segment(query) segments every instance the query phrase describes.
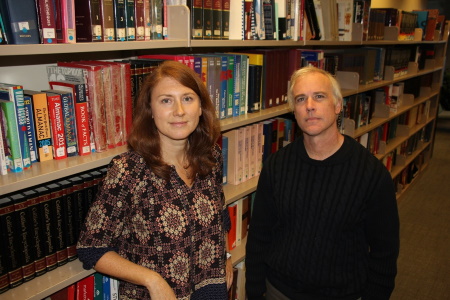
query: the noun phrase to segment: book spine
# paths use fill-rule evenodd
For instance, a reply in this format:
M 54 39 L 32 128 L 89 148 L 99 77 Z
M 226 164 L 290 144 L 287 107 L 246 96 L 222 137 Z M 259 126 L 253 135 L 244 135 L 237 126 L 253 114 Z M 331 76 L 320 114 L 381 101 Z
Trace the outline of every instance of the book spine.
M 38 16 L 40 27 L 40 34 L 41 40 L 43 44 L 53 44 L 57 43 L 56 35 L 55 14 L 54 8 L 53 4 L 51 0 L 37 0 L 38 12 Z
M 94 275 L 91 275 L 81 280 L 76 283 L 76 299 L 79 300 L 89 300 L 94 299 Z
M 18 138 L 21 150 L 23 166 L 23 170 L 30 168 L 31 166 L 30 148 L 29 146 L 27 134 L 26 119 L 25 110 L 24 95 L 23 90 L 21 86 L 16 87 L 12 89 L 13 98 L 15 102 L 16 115 L 17 121 L 17 126 Z
M 66 238 L 67 227 L 66 224 L 65 212 L 63 203 L 65 202 L 65 190 L 61 188 L 61 186 L 55 183 L 52 183 L 46 186 L 50 189 L 50 202 L 52 214 L 50 217 L 50 221 L 54 229 L 55 236 L 54 237 L 54 245 L 56 254 L 57 264 L 58 267 L 63 265 L 68 262 L 68 258 Z
M 235 55 L 234 72 L 234 91 L 232 107 L 232 116 L 234 117 L 239 116 L 240 112 L 240 108 L 241 86 L 241 55 Z
M 113 0 L 100 0 L 100 7 L 102 18 L 102 28 L 103 32 L 102 41 L 105 42 L 110 42 L 115 41 L 116 38 L 114 20 L 114 5 Z
M 76 207 L 75 199 L 73 191 L 73 183 L 67 180 L 63 180 L 56 183 L 61 186 L 60 187 L 62 191 L 62 204 L 64 216 L 64 220 L 65 220 L 63 225 L 66 230 L 64 230 L 67 250 L 67 260 L 72 261 L 77 258 L 76 245 L 77 241 L 76 226 Z
M 11 198 L 13 201 L 17 219 L 17 223 L 15 225 L 16 236 L 18 237 L 22 252 L 20 254 L 22 260 L 22 264 L 21 264 L 23 280 L 25 282 L 35 278 L 35 250 L 33 247 L 33 242 L 34 238 L 33 233 L 31 225 L 30 211 L 28 207 L 27 197 L 24 195 L 19 193 L 11 196 Z
M 126 41 L 126 0 L 113 0 L 114 6 L 114 23 L 116 36 L 115 40 L 118 41 Z
M 193 39 L 203 39 L 203 7 L 202 0 L 191 0 L 191 27 L 192 25 L 191 31 L 191 35 Z
M 236 244 L 237 240 L 236 241 L 237 227 L 236 229 L 237 223 L 237 204 L 236 202 L 231 204 L 227 207 L 229 214 L 231 223 L 231 227 L 227 234 L 228 242 L 228 250 L 230 251 L 236 248 Z
M 229 34 L 230 34 L 229 30 L 230 14 L 230 0 L 222 0 L 222 29 L 221 38 L 225 40 L 229 39 Z
M 228 180 L 228 153 L 229 149 L 228 142 L 228 137 L 224 136 L 222 136 L 222 149 L 223 165 L 222 170 L 223 168 L 223 178 L 222 183 L 223 185 L 227 184 Z
M 38 158 L 40 162 L 49 160 L 53 159 L 53 151 L 51 130 L 48 107 L 47 101 L 47 97 L 45 93 L 42 93 L 33 95 L 32 99 L 33 103 L 34 116 L 36 135 L 38 155 Z
M 85 91 L 85 84 L 79 84 L 75 86 L 77 90 L 75 94 L 75 114 L 76 122 L 75 120 L 76 128 L 77 146 L 79 155 L 87 155 L 91 153 L 91 135 L 89 123 L 89 119 L 90 119 L 88 106 L 87 99 Z
M 55 159 L 60 159 L 67 158 L 66 140 L 64 130 L 63 116 L 61 100 L 61 95 L 47 95 L 49 114 L 51 127 L 53 146 L 53 155 Z
M 68 157 L 72 156 L 76 156 L 78 153 L 77 140 L 77 136 L 75 120 L 75 109 L 74 105 L 73 96 L 75 96 L 75 93 L 62 93 L 61 96 L 62 113 L 64 129 L 65 136 L 66 142 L 67 155 Z
M 20 5 L 18 5 L 17 1 L 11 0 L 3 0 L 0 4 L 2 6 L 2 12 L 3 24 L 5 28 L 9 44 L 40 44 L 40 37 L 37 16 L 36 5 L 34 0 L 24 0 L 20 1 Z
M 223 27 L 222 18 L 222 0 L 214 0 L 212 3 L 213 19 L 212 34 L 212 38 L 218 40 L 222 39 L 222 25 Z
M 8 171 L 13 172 L 23 172 L 23 163 L 20 145 L 18 137 L 19 137 L 16 115 L 15 110 L 15 106 L 14 102 L 0 102 L 0 104 L 2 111 L 3 117 L 6 122 L 6 134 L 7 146 L 9 146 L 7 158 Z
M 202 0 L 203 4 L 203 39 L 212 39 L 213 33 L 213 0 Z
M 226 117 L 226 106 L 228 94 L 228 56 L 222 56 L 221 59 L 222 59 L 221 70 L 220 83 L 221 81 L 221 90 L 219 107 L 215 109 L 218 110 L 220 119 L 225 119 Z
M 36 276 L 40 276 L 46 272 L 46 266 L 44 248 L 44 231 L 43 222 L 40 210 L 39 195 L 35 190 L 28 190 L 23 193 L 27 198 L 27 205 L 29 210 L 30 216 L 29 218 L 30 222 L 29 230 L 32 232 L 33 240 L 31 244 L 34 251 L 34 267 Z
M 102 41 L 103 38 L 102 17 L 101 5 L 100 0 L 90 0 L 90 5 L 91 29 L 90 27 L 92 37 L 92 41 Z M 78 7 L 78 3 L 75 7 L 76 8 Z
M 152 25 L 151 34 L 151 39 L 154 40 L 161 40 L 165 37 L 163 36 L 164 16 L 164 11 L 163 7 L 164 5 L 163 1 L 166 1 L 164 0 L 151 0 L 150 3 L 151 3 L 150 7 L 151 11 L 151 21 Z
M 0 175 L 6 175 L 8 172 L 8 166 L 5 149 L 6 151 L 7 149 L 6 132 L 4 126 L 4 119 L 2 111 L 0 106 Z
M 1 237 L 5 247 L 7 260 L 6 261 L 8 273 L 9 288 L 17 287 L 23 283 L 23 276 L 22 272 L 23 258 L 22 254 L 23 246 L 20 240 L 18 232 L 19 225 L 18 224 L 18 218 L 13 201 L 8 197 L 0 198 L 0 229 Z
M 144 0 L 135 0 L 135 25 L 136 39 L 137 41 L 141 41 L 145 40 L 145 9 Z
M 126 40 L 129 41 L 135 41 L 136 39 L 136 32 L 135 11 L 135 0 L 125 0 L 126 4 L 125 2 L 126 8 L 125 7 L 126 15 Z
M 29 96 L 24 96 L 24 109 L 25 113 L 26 131 L 26 136 L 27 134 L 30 156 L 31 163 L 35 163 L 39 160 L 38 156 L 39 154 L 37 148 L 37 142 L 35 126 L 33 110 L 32 98 Z
M 104 300 L 103 295 L 103 279 L 104 275 L 100 273 L 95 273 L 93 274 L 94 278 L 94 300 Z
M 248 78 L 248 69 L 249 71 L 248 57 L 245 55 L 241 55 L 241 66 L 240 85 L 241 89 L 239 107 L 240 111 L 239 112 L 240 115 L 246 114 L 246 113 L 248 109 L 248 83 L 249 85 Z
M 233 108 L 234 88 L 235 90 L 234 82 L 235 70 L 234 72 L 235 56 L 231 54 L 228 58 L 228 74 L 227 72 L 228 78 L 228 85 L 227 89 L 228 97 L 227 95 L 226 114 L 226 118 L 229 118 L 233 116 Z

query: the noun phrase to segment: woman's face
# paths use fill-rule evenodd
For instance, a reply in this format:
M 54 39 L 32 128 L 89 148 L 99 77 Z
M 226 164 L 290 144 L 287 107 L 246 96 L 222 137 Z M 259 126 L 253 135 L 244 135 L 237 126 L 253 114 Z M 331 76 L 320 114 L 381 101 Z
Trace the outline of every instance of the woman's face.
M 155 123 L 160 135 L 161 141 L 174 141 L 185 140 L 196 128 L 199 122 L 199 119 L 202 113 L 200 98 L 193 90 L 181 84 L 177 81 L 169 77 L 164 77 L 154 88 L 151 95 L 151 105 L 152 113 Z

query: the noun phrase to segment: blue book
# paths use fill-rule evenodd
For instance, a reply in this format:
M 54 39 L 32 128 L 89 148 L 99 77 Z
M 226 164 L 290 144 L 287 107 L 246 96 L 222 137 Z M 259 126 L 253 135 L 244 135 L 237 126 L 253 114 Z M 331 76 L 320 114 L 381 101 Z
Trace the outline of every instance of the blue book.
M 241 55 L 235 55 L 234 74 L 234 86 L 233 109 L 233 117 L 239 116 L 240 114 L 240 107 L 241 87 Z
M 28 140 L 28 142 L 30 150 L 30 157 L 31 163 L 35 163 L 39 160 L 39 156 L 38 151 L 36 135 L 35 126 L 32 98 L 29 96 L 25 95 L 24 98 L 25 121 L 26 123 L 26 132 Z
M 240 77 L 241 83 L 240 104 L 240 106 L 239 104 L 240 110 L 239 114 L 241 115 L 246 114 L 246 113 L 248 109 L 248 92 L 247 94 L 249 81 L 248 82 L 249 63 L 249 59 L 247 55 L 241 55 L 241 75 Z
M 221 67 L 220 84 L 221 88 L 220 89 L 220 97 L 219 114 L 219 118 L 221 119 L 225 119 L 226 117 L 226 106 L 228 94 L 228 76 L 229 78 L 228 71 L 228 56 L 222 54 L 221 59 Z
M 110 278 L 107 276 L 103 276 L 103 300 L 111 300 L 111 295 Z
M 222 180 L 223 185 L 227 184 L 228 168 L 228 137 L 222 135 L 222 148 L 223 166 L 223 182 Z
M 0 10 L 3 20 L 3 24 L 5 27 L 6 34 L 9 44 L 39 44 L 40 40 L 39 25 L 38 27 L 36 4 L 34 0 L 0 0 Z

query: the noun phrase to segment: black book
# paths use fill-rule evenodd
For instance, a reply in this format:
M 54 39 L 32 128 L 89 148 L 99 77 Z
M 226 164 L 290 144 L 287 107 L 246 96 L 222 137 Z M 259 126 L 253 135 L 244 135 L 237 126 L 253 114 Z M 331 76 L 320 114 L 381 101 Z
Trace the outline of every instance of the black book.
M 65 230 L 65 234 L 67 249 L 67 255 L 68 261 L 72 261 L 77 258 L 76 245 L 77 241 L 76 228 L 76 211 L 77 207 L 76 202 L 73 191 L 73 184 L 68 180 L 63 180 L 56 182 L 62 190 L 62 204 L 65 220 L 64 224 Z
M 32 189 L 21 192 L 27 197 L 28 208 L 30 215 L 29 230 L 33 232 L 33 237 L 32 246 L 34 250 L 35 258 L 34 256 L 35 273 L 36 277 L 46 273 L 46 264 L 44 246 L 44 224 L 43 220 L 39 206 L 39 193 L 35 190 Z
M 260 111 L 261 107 L 260 102 L 261 89 L 262 75 L 262 66 L 258 65 L 249 65 L 249 75 L 248 106 L 248 113 Z
M 320 40 L 321 38 L 321 34 L 315 9 L 313 0 L 305 0 L 305 11 L 306 15 L 311 31 L 312 36 L 311 40 Z
M 14 203 L 12 199 L 8 197 L 0 198 L 0 231 L 2 244 L 6 251 L 5 253 L 6 259 L 5 258 L 9 288 L 17 287 L 23 283 L 22 266 L 22 244 L 16 229 L 18 225 L 18 217 L 14 207 Z
M 85 212 L 88 209 L 84 207 L 84 184 L 83 179 L 79 176 L 75 176 L 68 179 L 68 180 L 72 185 L 72 194 L 74 209 L 73 207 L 74 220 L 74 224 L 75 240 L 78 240 L 81 229 L 84 221 L 85 216 Z
M 10 196 L 11 200 L 13 201 L 16 214 L 16 224 L 14 228 L 15 234 L 18 238 L 20 243 L 20 254 L 19 254 L 22 258 L 22 269 L 23 281 L 25 282 L 35 278 L 35 250 L 33 246 L 33 242 L 35 239 L 34 234 L 32 228 L 32 221 L 30 211 L 28 206 L 27 197 L 20 193 L 18 193 Z
M 68 262 L 66 235 L 67 230 L 66 225 L 66 221 L 64 209 L 65 196 L 64 191 L 61 186 L 55 183 L 51 183 L 46 186 L 51 191 L 50 196 L 51 199 L 50 202 L 53 213 L 51 217 L 52 226 L 55 227 L 55 246 L 57 258 L 57 266 L 62 266 Z
M 45 186 L 40 186 L 35 189 L 39 195 L 39 205 L 40 213 L 42 220 L 42 224 L 44 236 L 43 238 L 44 244 L 44 251 L 47 271 L 54 270 L 57 266 L 57 259 L 55 243 L 56 237 L 56 227 L 53 220 L 54 216 L 54 211 L 52 203 L 51 191 Z
M 84 211 L 83 213 L 84 217 L 83 220 L 85 218 L 88 212 L 89 208 L 91 204 L 94 200 L 94 179 L 92 175 L 88 173 L 84 173 L 79 176 L 83 179 L 83 207 Z
M 126 13 L 126 40 L 129 41 L 135 41 L 136 39 L 135 16 L 135 0 L 125 0 L 125 4 L 126 8 L 125 7 Z
M 97 42 L 103 41 L 102 16 L 101 13 L 101 5 L 100 0 L 77 0 L 75 8 L 76 39 L 77 42 Z

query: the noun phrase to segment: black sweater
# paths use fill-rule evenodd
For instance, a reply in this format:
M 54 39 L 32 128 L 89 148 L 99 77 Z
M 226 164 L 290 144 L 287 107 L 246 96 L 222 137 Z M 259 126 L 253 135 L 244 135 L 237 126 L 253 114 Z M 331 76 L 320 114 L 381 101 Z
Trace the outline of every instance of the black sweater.
M 305 149 L 302 137 L 266 159 L 259 181 L 253 208 L 246 249 L 246 290 L 249 300 L 263 299 L 266 279 L 291 299 L 356 299 L 362 296 L 363 300 L 368 299 L 388 299 L 393 290 L 397 270 L 396 265 L 399 249 L 399 223 L 397 206 L 393 182 L 389 173 L 382 163 L 351 137 L 345 136 L 345 140 L 341 148 L 330 157 L 322 161 L 310 159 Z

